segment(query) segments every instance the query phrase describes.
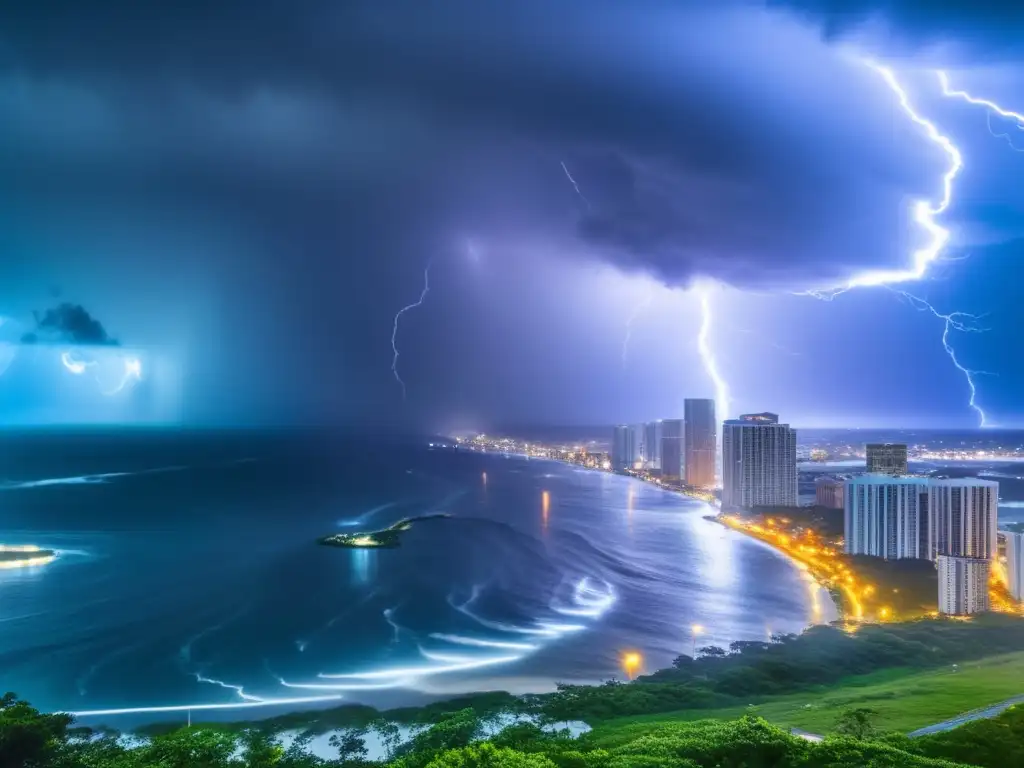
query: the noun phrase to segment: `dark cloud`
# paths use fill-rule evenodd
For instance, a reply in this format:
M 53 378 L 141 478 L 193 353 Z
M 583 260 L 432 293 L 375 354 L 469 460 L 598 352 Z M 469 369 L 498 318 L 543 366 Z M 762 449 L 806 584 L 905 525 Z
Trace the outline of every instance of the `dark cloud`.
M 1018 57 L 1022 51 L 1020 31 L 1024 26 L 1024 4 L 1001 0 L 768 0 L 769 7 L 794 10 L 820 25 L 827 38 L 835 39 L 868 29 L 876 33 L 884 33 L 892 41 L 916 47 L 936 43 L 951 43 L 970 52 L 975 58 Z
M 466 227 L 482 237 L 553 243 L 564 255 L 600 259 L 682 284 L 701 274 L 745 286 L 784 287 L 835 282 L 861 267 L 902 264 L 907 246 L 906 198 L 930 192 L 944 160 L 907 125 L 893 127 L 891 96 L 873 72 L 836 58 L 816 35 L 786 17 L 735 3 L 567 1 L 486 5 L 458 0 L 438 5 L 386 1 L 177 5 L 162 11 L 129 3 L 110 3 L 84 17 L 75 3 L 0 11 L 0 56 L 18 76 L 0 83 L 5 132 L 0 151 L 24 198 L 36 194 L 53 203 L 51 176 L 37 171 L 63 153 L 62 188 L 71 200 L 153 200 L 156 206 L 189 206 L 269 242 L 294 242 L 298 236 L 334 255 L 339 223 L 350 247 L 395 262 L 423 258 L 423 243 L 448 241 Z M 380 249 L 400 215 L 408 241 L 390 252 Z M 590 206 L 582 209 L 559 166 L 570 165 Z
M 67 343 L 79 345 L 102 346 L 118 346 L 119 342 L 108 334 L 104 326 L 81 305 L 65 302 L 42 313 L 35 313 L 36 326 L 34 330 L 23 335 L 21 341 L 26 344 L 39 343 Z

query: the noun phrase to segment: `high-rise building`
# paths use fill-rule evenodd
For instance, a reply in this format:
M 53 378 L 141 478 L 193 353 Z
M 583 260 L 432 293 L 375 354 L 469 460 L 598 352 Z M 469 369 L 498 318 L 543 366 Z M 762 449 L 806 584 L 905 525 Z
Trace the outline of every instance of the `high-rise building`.
M 722 457 L 723 491 L 722 504 L 724 509 L 749 508 L 760 506 L 798 506 L 796 432 L 787 424 L 779 424 L 777 414 L 762 413 L 743 415 L 738 419 L 723 422 Z
M 985 611 L 989 609 L 989 598 L 988 587 L 991 564 L 990 559 L 938 555 L 938 603 L 940 613 L 951 615 L 967 615 Z
M 679 419 L 667 419 L 662 422 L 661 461 L 661 474 L 664 479 L 675 482 L 681 481 L 684 476 L 683 462 L 684 458 L 684 421 Z
M 633 434 L 633 450 L 631 459 L 630 468 L 635 469 L 641 469 L 644 467 L 646 451 L 645 437 L 646 433 L 644 424 L 636 424 L 631 427 Z
M 635 442 L 635 431 L 633 427 L 626 425 L 619 425 L 614 428 L 611 456 L 612 469 L 619 471 L 632 467 L 636 451 Z
M 685 481 L 687 485 L 703 488 L 713 488 L 716 483 L 716 436 L 715 401 L 711 399 L 688 399 L 684 400 L 684 446 L 685 456 L 684 461 Z
M 928 559 L 930 551 L 929 482 L 927 478 L 900 477 L 871 474 L 848 479 L 845 483 L 844 526 L 845 551 L 850 554 L 862 554 L 891 559 L 913 558 Z
M 929 558 L 933 559 L 939 554 L 991 560 L 997 556 L 997 529 L 998 485 L 996 481 L 973 478 L 956 478 L 952 479 L 931 479 L 928 484 L 929 496 L 928 506 L 931 522 Z
M 644 425 L 645 441 L 645 468 L 649 471 L 656 472 L 660 471 L 661 467 L 662 427 L 662 423 L 659 419 L 658 421 L 649 422 Z
M 1024 532 L 1014 532 L 1006 531 L 1002 533 L 1005 538 L 1008 582 L 1009 589 L 1015 600 L 1024 600 Z
M 908 449 L 906 444 L 898 444 L 885 443 L 881 444 L 866 444 L 866 472 L 890 475 L 904 475 L 908 473 Z
M 844 509 L 844 481 L 839 478 L 820 474 L 815 480 L 815 502 L 817 506 L 840 510 Z

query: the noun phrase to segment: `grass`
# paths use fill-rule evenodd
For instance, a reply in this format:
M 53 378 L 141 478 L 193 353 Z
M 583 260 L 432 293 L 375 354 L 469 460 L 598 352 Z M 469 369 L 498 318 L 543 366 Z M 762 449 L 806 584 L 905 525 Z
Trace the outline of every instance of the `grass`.
M 1024 693 L 1024 651 L 960 664 L 955 672 L 952 666 L 924 672 L 908 669 L 891 669 L 868 675 L 848 678 L 837 685 L 811 692 L 775 697 L 757 704 L 719 709 L 688 710 L 672 713 L 609 720 L 596 728 L 592 737 L 605 746 L 612 746 L 639 735 L 658 722 L 710 719 L 735 719 L 745 714 L 756 714 L 781 727 L 802 729 L 813 733 L 826 734 L 830 732 L 840 714 L 847 709 L 868 708 L 878 713 L 875 723 L 880 730 L 906 732 L 952 718 L 964 712 L 991 705 Z

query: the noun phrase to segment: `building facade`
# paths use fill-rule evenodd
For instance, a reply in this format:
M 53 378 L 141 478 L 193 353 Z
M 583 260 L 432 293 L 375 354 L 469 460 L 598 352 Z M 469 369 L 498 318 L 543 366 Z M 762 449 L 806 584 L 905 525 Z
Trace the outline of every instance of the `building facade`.
M 660 472 L 661 468 L 662 426 L 662 421 L 657 421 L 649 422 L 644 425 L 645 442 L 645 469 L 655 473 Z
M 815 502 L 817 506 L 840 510 L 845 509 L 844 494 L 845 485 L 843 480 L 832 476 L 817 476 L 815 480 Z
M 937 564 L 939 585 L 938 604 L 940 613 L 948 615 L 968 615 L 989 610 L 989 594 L 988 589 L 991 561 L 986 559 L 939 555 Z
M 722 476 L 723 482 L 722 503 L 723 509 L 747 509 L 758 506 L 798 506 L 798 495 L 796 433 L 788 424 L 778 424 L 778 415 L 765 413 L 743 415 L 738 419 L 724 422 L 722 445 Z
M 621 471 L 630 468 L 633 463 L 636 451 L 635 438 L 636 434 L 634 427 L 627 425 L 619 425 L 614 428 L 611 455 L 612 468 L 617 471 Z
M 927 559 L 931 550 L 931 519 L 929 515 L 929 483 L 927 478 L 910 478 L 874 474 L 852 478 L 845 481 L 844 526 L 845 551 L 849 554 L 860 554 L 892 559 Z
M 664 479 L 673 482 L 681 482 L 684 476 L 684 421 L 677 419 L 669 419 L 662 421 L 661 461 L 661 474 Z
M 1024 600 L 1024 532 L 1014 532 L 1006 531 L 1002 533 L 1005 539 L 1008 582 L 1009 591 L 1016 600 Z
M 908 473 L 908 447 L 904 444 L 882 443 L 884 444 L 866 444 L 866 472 L 890 475 L 904 475 Z
M 685 456 L 683 461 L 686 485 L 702 488 L 713 488 L 716 484 L 716 463 L 717 437 L 715 403 L 713 399 L 688 399 L 684 400 L 684 446 Z
M 929 484 L 929 497 L 928 506 L 931 522 L 929 558 L 934 559 L 938 554 L 992 560 L 997 556 L 998 543 L 997 534 L 998 482 L 973 478 L 957 478 L 953 479 L 930 479 Z

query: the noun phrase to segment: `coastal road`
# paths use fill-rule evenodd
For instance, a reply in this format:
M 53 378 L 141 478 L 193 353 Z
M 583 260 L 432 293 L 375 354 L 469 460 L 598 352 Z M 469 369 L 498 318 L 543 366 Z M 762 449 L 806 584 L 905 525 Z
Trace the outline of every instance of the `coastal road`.
M 923 736 L 950 730 L 971 721 L 995 717 L 1012 706 L 1024 703 L 1024 695 L 1019 695 L 993 705 L 961 714 L 954 718 L 921 728 L 907 734 L 911 738 Z M 813 742 L 823 741 L 824 736 L 795 728 L 790 728 L 789 731 L 791 735 Z
M 990 718 L 998 715 L 1013 705 L 1024 703 L 1024 695 L 1019 695 L 994 705 L 964 713 L 954 718 L 915 730 L 907 735 L 912 738 L 932 734 L 949 730 L 974 720 Z

